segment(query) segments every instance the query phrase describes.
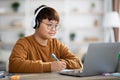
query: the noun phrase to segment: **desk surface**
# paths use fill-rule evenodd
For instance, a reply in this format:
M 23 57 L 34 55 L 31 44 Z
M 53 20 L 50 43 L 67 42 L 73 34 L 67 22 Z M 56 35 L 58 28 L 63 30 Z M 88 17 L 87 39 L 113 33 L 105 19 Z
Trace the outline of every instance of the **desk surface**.
M 69 76 L 61 75 L 57 73 L 41 73 L 37 74 L 17 74 L 21 77 L 20 78 L 19 80 L 120 80 L 120 77 L 108 76 L 98 76 L 84 77 L 77 77 Z M 1 80 L 11 80 L 8 78 L 2 78 L 4 79 L 0 79 Z

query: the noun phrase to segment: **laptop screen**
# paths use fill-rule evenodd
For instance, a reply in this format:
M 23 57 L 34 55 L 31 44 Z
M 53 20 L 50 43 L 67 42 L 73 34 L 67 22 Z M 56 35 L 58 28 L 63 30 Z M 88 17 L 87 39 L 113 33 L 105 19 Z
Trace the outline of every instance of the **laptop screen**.
M 87 53 L 85 58 L 83 68 L 84 66 L 83 71 L 84 75 L 96 75 L 104 73 L 110 73 L 115 72 L 117 65 L 118 61 L 118 57 L 117 56 L 120 50 L 120 43 L 93 43 L 89 45 Z

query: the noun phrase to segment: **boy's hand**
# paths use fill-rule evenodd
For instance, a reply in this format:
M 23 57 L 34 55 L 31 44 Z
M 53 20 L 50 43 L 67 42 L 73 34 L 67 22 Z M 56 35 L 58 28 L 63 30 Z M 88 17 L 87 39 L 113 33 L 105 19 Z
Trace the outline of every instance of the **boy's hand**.
M 53 72 L 57 71 L 60 71 L 66 68 L 66 63 L 62 61 L 55 61 L 51 63 L 51 71 Z

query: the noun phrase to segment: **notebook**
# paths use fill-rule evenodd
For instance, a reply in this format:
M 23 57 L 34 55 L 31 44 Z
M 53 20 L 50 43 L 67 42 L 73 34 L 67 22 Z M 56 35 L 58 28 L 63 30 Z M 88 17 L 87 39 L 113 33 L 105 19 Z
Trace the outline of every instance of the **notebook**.
M 79 76 L 77 77 L 82 76 L 91 76 L 100 75 L 104 73 L 112 73 L 116 71 L 118 61 L 118 57 L 117 57 L 120 50 L 120 43 L 93 43 L 89 44 L 86 56 L 85 57 L 83 67 L 83 71 L 81 72 L 78 70 L 64 70 L 59 72 L 60 74 L 64 75 L 75 76 Z

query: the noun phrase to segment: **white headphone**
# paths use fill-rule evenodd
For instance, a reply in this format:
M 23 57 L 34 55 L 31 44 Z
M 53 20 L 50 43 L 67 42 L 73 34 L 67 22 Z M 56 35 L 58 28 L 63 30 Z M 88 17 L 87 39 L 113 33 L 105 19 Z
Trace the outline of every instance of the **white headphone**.
M 32 23 L 32 27 L 34 27 L 35 28 L 39 26 L 39 22 L 37 21 L 36 23 L 36 18 L 38 14 L 42 9 L 47 7 L 48 6 L 44 6 L 40 8 L 39 8 L 33 17 Z

